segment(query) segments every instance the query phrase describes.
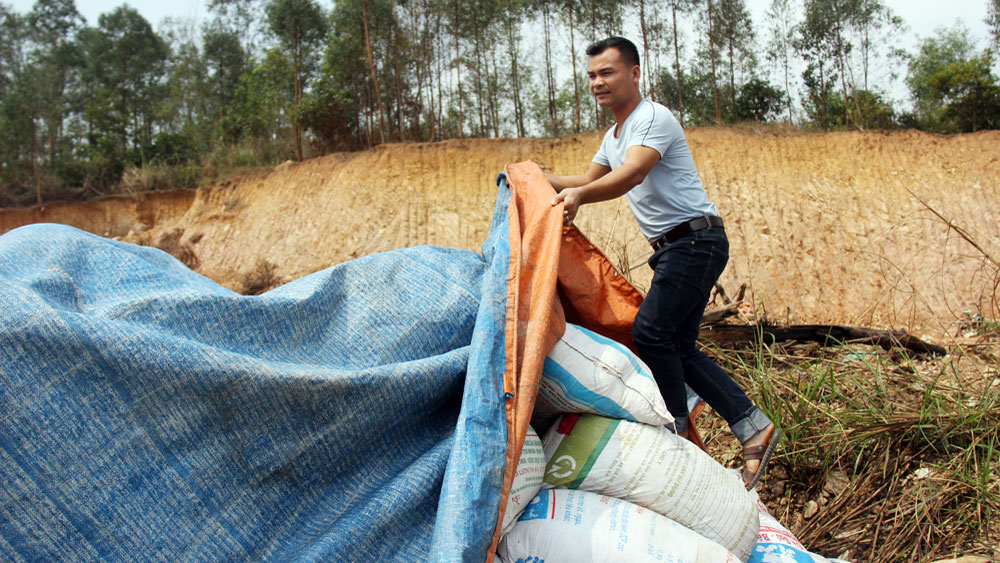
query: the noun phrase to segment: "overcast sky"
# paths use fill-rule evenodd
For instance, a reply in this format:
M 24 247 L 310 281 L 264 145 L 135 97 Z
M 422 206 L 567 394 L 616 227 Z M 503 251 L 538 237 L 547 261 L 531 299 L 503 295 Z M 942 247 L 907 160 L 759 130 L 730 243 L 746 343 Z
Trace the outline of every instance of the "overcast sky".
M 985 45 L 987 30 L 985 23 L 987 0 L 954 0 L 944 3 L 939 0 L 885 0 L 887 5 L 897 14 L 901 16 L 909 27 L 905 47 L 909 47 L 916 42 L 917 37 L 928 37 L 938 26 L 951 26 L 955 19 L 961 19 Z M 155 28 L 166 17 L 193 17 L 199 22 L 207 18 L 206 0 L 129 0 L 128 4 L 137 9 Z M 76 0 L 76 6 L 91 25 L 96 25 L 99 14 L 109 12 L 124 2 L 114 0 Z M 762 22 L 770 0 L 746 0 L 755 20 L 758 25 Z M 35 0 L 0 0 L 5 3 L 12 4 L 17 12 L 24 13 L 30 10 Z M 320 4 L 330 8 L 331 2 L 320 0 Z M 947 6 L 947 14 L 941 14 L 943 5 Z

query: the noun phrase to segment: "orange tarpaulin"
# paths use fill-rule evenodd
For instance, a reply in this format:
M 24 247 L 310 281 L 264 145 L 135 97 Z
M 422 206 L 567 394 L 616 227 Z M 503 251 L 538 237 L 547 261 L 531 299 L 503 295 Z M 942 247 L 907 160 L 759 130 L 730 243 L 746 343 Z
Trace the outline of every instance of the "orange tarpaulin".
M 631 324 L 642 298 L 641 294 L 617 273 L 607 258 L 574 227 L 563 225 L 563 205 L 551 206 L 555 192 L 537 165 L 530 161 L 506 166 L 505 170 L 511 195 L 509 207 L 510 258 L 506 326 L 506 367 L 504 379 L 505 392 L 513 396 L 507 403 L 508 444 L 500 515 L 504 512 L 507 498 L 531 417 L 545 358 L 555 343 L 563 334 L 567 320 L 631 346 Z M 491 561 L 499 540 L 502 517 L 498 522 L 487 561 Z
M 508 435 L 506 462 L 500 512 L 487 562 L 492 561 L 499 540 L 504 511 L 531 417 L 546 356 L 564 332 L 566 321 L 582 326 L 632 348 L 631 327 L 643 297 L 614 267 L 604 254 L 575 227 L 563 225 L 563 205 L 551 205 L 555 191 L 537 164 L 528 161 L 504 167 L 511 196 L 508 210 L 510 250 L 506 328 L 506 365 L 503 388 L 510 398 L 506 404 Z M 692 440 L 704 449 L 693 422 L 699 408 L 692 415 Z

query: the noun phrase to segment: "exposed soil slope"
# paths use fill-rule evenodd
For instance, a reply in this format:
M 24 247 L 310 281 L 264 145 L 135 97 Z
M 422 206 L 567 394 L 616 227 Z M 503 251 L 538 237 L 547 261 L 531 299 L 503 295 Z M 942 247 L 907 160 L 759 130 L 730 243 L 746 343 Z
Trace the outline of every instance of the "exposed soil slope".
M 898 328 L 940 337 L 953 333 L 962 310 L 995 314 L 996 271 L 983 255 L 909 193 L 907 188 L 962 229 L 996 259 L 1000 251 L 1000 131 L 945 137 L 915 132 L 861 132 L 817 134 L 704 128 L 688 130 L 689 141 L 707 190 L 725 218 L 732 243 L 732 259 L 721 283 L 731 292 L 747 282 L 758 307 L 774 319 L 814 323 L 827 322 Z M 53 203 L 42 208 L 0 211 L 0 233 L 30 222 L 51 221 L 73 225 L 97 234 L 164 248 L 199 272 L 238 292 L 270 287 L 358 256 L 421 243 L 477 250 L 487 232 L 495 194 L 495 178 L 506 163 L 531 159 L 557 173 L 578 173 L 585 169 L 600 141 L 599 134 L 591 133 L 560 140 L 517 139 L 452 141 L 430 144 L 389 145 L 361 153 L 331 155 L 299 163 L 286 163 L 268 174 L 184 191 L 163 192 L 84 203 Z M 576 224 L 643 290 L 650 273 L 643 263 L 650 253 L 623 201 L 584 207 Z

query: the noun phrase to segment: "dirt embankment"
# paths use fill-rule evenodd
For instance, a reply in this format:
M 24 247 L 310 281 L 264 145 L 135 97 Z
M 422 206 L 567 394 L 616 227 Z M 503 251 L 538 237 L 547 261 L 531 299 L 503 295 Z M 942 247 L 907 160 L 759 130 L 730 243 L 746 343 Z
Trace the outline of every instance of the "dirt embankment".
M 955 330 L 956 319 L 966 310 L 996 316 L 996 268 L 983 255 L 1000 256 L 1000 131 L 945 137 L 913 132 L 857 132 L 808 135 L 704 128 L 687 132 L 705 186 L 726 220 L 733 253 L 722 283 L 731 292 L 746 282 L 758 308 L 777 320 L 863 324 L 944 337 Z M 52 203 L 41 209 L 0 210 L 0 233 L 27 223 L 46 221 L 69 224 L 100 235 L 164 248 L 199 272 L 237 291 L 277 285 L 358 256 L 421 243 L 477 250 L 487 232 L 495 194 L 495 177 L 506 163 L 531 159 L 558 173 L 582 173 L 600 142 L 599 134 L 590 133 L 560 140 L 473 140 L 385 146 L 361 153 L 337 154 L 281 166 L 265 175 L 183 191 L 162 192 L 86 203 Z M 583 208 L 577 224 L 642 290 L 650 274 L 644 263 L 650 253 L 623 200 Z M 920 202 L 918 197 L 961 228 L 984 249 L 977 250 Z

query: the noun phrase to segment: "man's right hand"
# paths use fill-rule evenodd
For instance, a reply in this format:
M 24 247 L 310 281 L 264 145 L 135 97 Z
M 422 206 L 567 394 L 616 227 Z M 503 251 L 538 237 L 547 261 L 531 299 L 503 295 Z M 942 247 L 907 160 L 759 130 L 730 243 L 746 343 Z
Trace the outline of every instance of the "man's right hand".
M 553 206 L 564 203 L 564 222 L 571 225 L 576 216 L 580 206 L 583 202 L 581 197 L 583 190 L 580 188 L 566 188 L 558 193 L 551 202 Z

